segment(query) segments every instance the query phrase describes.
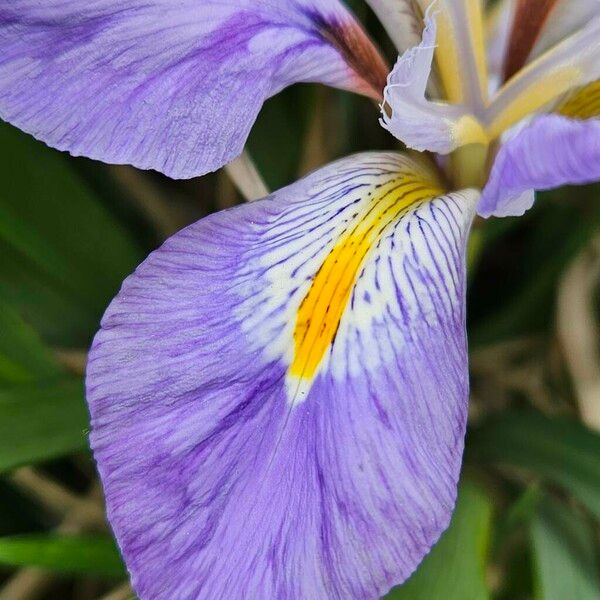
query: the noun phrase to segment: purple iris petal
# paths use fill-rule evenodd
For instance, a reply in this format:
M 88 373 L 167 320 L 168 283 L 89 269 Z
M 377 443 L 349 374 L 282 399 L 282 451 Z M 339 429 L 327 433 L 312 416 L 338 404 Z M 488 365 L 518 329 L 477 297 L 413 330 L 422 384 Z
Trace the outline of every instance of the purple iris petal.
M 327 257 L 346 234 L 393 197 L 393 209 L 420 189 L 404 179 L 412 160 L 397 154 L 367 153 L 339 161 L 262 200 L 209 216 L 172 237 L 129 277 L 104 317 L 88 361 L 87 392 L 92 418 L 91 442 L 105 489 L 109 517 L 140 598 L 243 598 L 318 599 L 377 598 L 408 577 L 448 524 L 453 507 L 463 448 L 468 386 L 465 328 L 464 250 L 475 202 L 470 191 L 420 201 L 398 211 L 364 260 L 336 333 L 319 370 L 299 398 L 290 383 L 295 317 Z
M 478 207 L 478 212 L 482 217 L 497 216 L 520 216 L 534 204 L 534 190 L 545 190 L 568 184 L 584 184 L 600 180 L 600 119 L 577 120 L 557 115 L 546 115 L 537 118 L 504 144 L 497 155 Z
M 389 76 L 387 85 L 384 91 L 384 103 L 381 107 L 380 124 L 398 139 L 409 147 L 419 151 L 430 151 L 446 155 L 460 146 L 481 141 L 481 137 L 484 133 L 479 123 L 466 106 L 430 100 L 427 96 L 427 86 L 430 78 L 436 45 L 437 29 L 435 14 L 425 18 L 425 26 L 420 44 L 410 48 L 400 55 Z
M 139 167 L 155 169 L 179 179 L 203 174 L 227 163 L 241 152 L 251 127 L 265 99 L 296 81 L 319 81 L 380 98 L 388 71 L 364 32 L 338 0 L 274 0 L 266 3 L 249 0 L 134 0 L 122 3 L 115 0 L 11 0 L 0 5 L 0 117 L 59 149 L 113 163 L 129 163 Z

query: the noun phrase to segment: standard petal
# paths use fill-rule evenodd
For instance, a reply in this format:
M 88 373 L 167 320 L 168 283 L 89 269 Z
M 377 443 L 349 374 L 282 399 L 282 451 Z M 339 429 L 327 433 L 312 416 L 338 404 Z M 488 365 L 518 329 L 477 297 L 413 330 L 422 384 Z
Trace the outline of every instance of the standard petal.
M 568 184 L 584 184 L 600 180 L 600 119 L 577 120 L 557 115 L 546 115 L 537 118 L 518 132 L 513 138 L 505 142 L 497 155 L 478 207 L 478 213 L 482 216 L 515 216 L 523 214 L 534 204 L 534 190 L 545 190 Z
M 468 386 L 465 334 L 465 242 L 477 199 L 472 191 L 431 198 L 440 192 L 427 167 L 399 154 L 367 153 L 339 161 L 262 200 L 210 216 L 174 236 L 148 258 L 127 281 L 107 311 L 89 357 L 86 391 L 92 417 L 91 442 L 105 489 L 108 515 L 141 599 L 234 598 L 322 599 L 377 598 L 410 574 L 447 525 L 453 507 L 463 447 Z
M 436 42 L 437 25 L 434 16 L 426 19 L 421 44 L 410 49 L 400 56 L 388 78 L 388 83 L 384 92 L 384 103 L 382 107 L 381 125 L 406 145 L 420 151 L 429 151 L 446 154 L 460 146 L 472 143 L 487 143 L 487 137 L 477 119 L 463 106 L 433 101 L 426 98 L 427 86 L 431 72 Z
M 380 56 L 349 12 L 336 0 L 304 0 L 260 2 L 249 0 L 138 0 L 121 3 L 111 0 L 12 0 L 0 6 L 0 117 L 59 149 L 112 163 L 129 163 L 144 169 L 155 169 L 175 178 L 188 178 L 217 169 L 240 154 L 251 127 L 265 99 L 297 81 L 319 81 L 380 98 L 388 71 Z

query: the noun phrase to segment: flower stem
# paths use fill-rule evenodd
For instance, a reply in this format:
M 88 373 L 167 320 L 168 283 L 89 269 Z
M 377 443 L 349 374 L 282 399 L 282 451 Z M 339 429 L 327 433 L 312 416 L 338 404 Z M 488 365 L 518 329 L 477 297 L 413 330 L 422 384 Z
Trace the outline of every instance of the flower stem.
M 457 148 L 451 156 L 451 160 L 450 164 L 453 182 L 458 189 L 471 188 L 481 189 L 485 182 L 486 165 L 489 145 L 484 144 L 471 144 Z

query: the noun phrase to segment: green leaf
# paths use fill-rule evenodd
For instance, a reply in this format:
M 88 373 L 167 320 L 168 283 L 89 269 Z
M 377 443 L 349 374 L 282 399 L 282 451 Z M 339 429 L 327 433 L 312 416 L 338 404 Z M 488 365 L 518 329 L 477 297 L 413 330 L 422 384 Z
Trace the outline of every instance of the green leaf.
M 121 558 L 113 540 L 107 536 L 74 536 L 42 535 L 34 534 L 0 538 L 0 564 L 18 567 L 26 566 L 43 568 L 64 573 L 97 575 L 117 578 L 125 575 L 125 570 Z
M 562 486 L 582 501 L 596 517 L 600 517 L 600 437 L 577 421 L 566 418 L 549 418 L 537 412 L 513 412 L 491 420 L 467 435 L 467 459 L 483 463 L 493 463 L 526 469 L 536 476 Z
M 505 512 L 503 521 L 497 528 L 496 540 L 498 540 L 499 534 L 503 537 L 524 523 L 528 523 L 535 513 L 543 493 L 540 485 L 538 481 L 534 481 L 528 485 L 522 493 L 517 499 Z
M 567 598 L 575 600 L 597 600 L 600 596 L 600 579 L 595 554 L 593 530 L 585 520 L 567 506 L 549 498 L 545 498 L 531 525 L 530 532 L 534 561 L 535 585 L 535 598 L 539 600 L 563 600 Z
M 249 150 L 269 188 L 275 190 L 296 180 L 298 166 L 310 108 L 314 103 L 314 86 L 293 86 L 267 101 L 261 111 L 252 129 L 248 142 Z
M 53 378 L 59 375 L 60 371 L 51 353 L 43 344 L 34 330 L 20 318 L 19 314 L 10 306 L 0 301 L 0 383 L 20 383 L 37 379 Z
M 466 258 L 469 275 L 471 277 L 476 270 L 481 257 L 484 241 L 483 233 L 480 227 L 471 231 L 468 241 Z
M 28 296 L 37 294 L 36 282 L 51 303 L 58 303 L 58 308 L 52 307 L 55 319 L 61 314 L 60 325 L 72 326 L 71 319 L 82 328 L 76 341 L 88 340 L 106 304 L 117 291 L 123 279 L 141 261 L 142 253 L 119 223 L 105 208 L 75 171 L 66 156 L 47 147 L 6 124 L 0 124 L 0 178 L 3 183 L 0 193 L 0 255 L 9 254 L 0 258 L 0 296 L 25 309 L 22 314 L 34 325 L 35 308 Z
M 0 472 L 7 471 L 21 465 L 46 460 L 87 447 L 86 429 L 88 425 L 88 413 L 83 397 L 83 381 L 70 379 L 39 386 L 24 384 L 0 390 Z
M 98 326 L 98 315 L 77 303 L 63 292 L 53 288 L 51 284 L 39 270 L 11 247 L 0 240 L 0 298 L 16 307 L 21 315 L 49 343 L 74 347 L 80 347 L 88 344 L 91 336 Z
M 393 590 L 385 599 L 390 600 L 484 600 L 490 597 L 485 581 L 486 559 L 490 536 L 492 509 L 490 499 L 478 486 L 465 480 L 460 488 L 456 509 L 449 527 L 411 578 L 403 585 Z

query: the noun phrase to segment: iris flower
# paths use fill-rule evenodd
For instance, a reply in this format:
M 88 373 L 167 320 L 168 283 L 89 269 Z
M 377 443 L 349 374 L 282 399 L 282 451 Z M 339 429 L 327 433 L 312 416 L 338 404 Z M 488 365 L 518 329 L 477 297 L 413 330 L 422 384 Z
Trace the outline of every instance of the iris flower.
M 465 246 L 474 215 L 520 215 L 533 204 L 535 190 L 600 179 L 600 6 L 596 0 L 510 0 L 495 6 L 490 16 L 478 0 L 369 0 L 400 53 L 391 73 L 364 31 L 339 0 L 3 0 L 0 4 L 0 116 L 55 148 L 113 163 L 127 163 L 182 179 L 215 170 L 239 155 L 263 101 L 294 82 L 320 82 L 370 96 L 381 103 L 381 124 L 412 151 L 368 152 L 344 158 L 263 199 L 208 216 L 170 238 L 129 277 L 107 311 L 88 358 L 87 391 L 92 427 L 90 439 L 106 495 L 108 516 L 140 598 L 240 598 L 263 599 L 377 598 L 407 578 L 447 527 L 455 500 L 467 416 L 468 370 L 465 325 Z

